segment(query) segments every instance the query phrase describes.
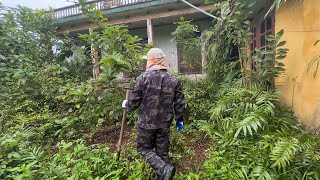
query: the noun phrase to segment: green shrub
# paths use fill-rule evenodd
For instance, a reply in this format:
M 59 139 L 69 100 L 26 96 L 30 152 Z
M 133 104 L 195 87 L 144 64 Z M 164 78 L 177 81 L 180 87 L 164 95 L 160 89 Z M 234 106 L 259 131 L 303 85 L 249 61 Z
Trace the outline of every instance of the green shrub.
M 280 106 L 278 95 L 273 92 L 263 91 L 256 87 L 246 88 L 235 86 L 227 86 L 218 95 L 218 100 L 215 104 L 215 107 L 211 109 L 211 119 L 201 127 L 212 139 L 216 145 L 212 149 L 212 154 L 204 166 L 204 175 L 208 178 L 231 179 L 319 179 L 320 165 L 320 154 L 319 137 L 315 137 L 301 126 L 291 112 L 287 108 Z
M 201 79 L 193 80 L 185 78 L 181 78 L 182 80 L 182 84 L 184 91 L 185 99 L 187 106 L 187 110 L 188 112 L 186 118 L 186 123 L 190 125 L 185 127 L 187 128 L 191 128 L 188 130 L 192 131 L 192 129 L 197 130 L 199 125 L 200 121 L 206 121 L 210 118 L 210 114 L 209 112 L 213 105 L 216 99 L 216 90 L 217 92 L 219 86 L 211 82 L 207 79 Z
M 60 125 L 62 129 L 57 133 L 63 135 L 67 134 L 70 137 L 77 137 L 81 136 L 85 133 L 98 131 L 101 126 L 102 125 L 107 122 L 116 122 L 120 121 L 122 115 L 121 102 L 124 97 L 124 92 L 119 88 L 110 88 L 110 86 L 105 87 L 102 83 L 98 85 L 93 81 L 89 81 L 85 84 L 77 85 L 72 84 L 65 86 L 60 89 L 60 96 L 57 97 L 61 104 L 59 112 L 65 116 L 55 122 Z M 120 105 L 115 107 L 116 104 Z M 114 83 L 115 87 L 117 85 Z
M 78 140 L 71 142 L 60 141 L 54 149 L 32 146 L 31 142 L 25 141 L 28 139 L 10 138 L 6 136 L 1 139 L 0 159 L 1 157 L 0 172 L 0 178 L 3 179 L 81 179 L 133 179 L 149 179 L 154 177 L 154 174 L 150 168 L 141 159 L 137 159 L 137 155 L 131 152 L 130 157 L 122 158 L 118 163 L 116 160 L 116 153 L 111 153 L 108 147 L 103 145 L 85 145 L 84 140 Z M 20 136 L 23 134 L 17 133 L 15 134 Z M 135 160 L 128 161 L 129 158 Z

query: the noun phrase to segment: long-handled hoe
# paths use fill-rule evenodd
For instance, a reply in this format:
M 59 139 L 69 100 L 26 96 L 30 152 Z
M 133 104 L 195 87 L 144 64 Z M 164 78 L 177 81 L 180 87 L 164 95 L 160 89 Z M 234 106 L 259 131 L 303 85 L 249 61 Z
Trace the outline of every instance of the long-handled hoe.
M 127 110 L 125 107 L 123 110 L 123 115 L 121 124 L 121 128 L 119 140 L 117 147 L 117 161 L 119 161 L 121 151 L 123 136 L 124 131 L 124 127 L 126 119 L 126 116 Z M 126 93 L 126 98 L 124 99 L 128 100 L 129 96 L 130 90 L 127 90 Z

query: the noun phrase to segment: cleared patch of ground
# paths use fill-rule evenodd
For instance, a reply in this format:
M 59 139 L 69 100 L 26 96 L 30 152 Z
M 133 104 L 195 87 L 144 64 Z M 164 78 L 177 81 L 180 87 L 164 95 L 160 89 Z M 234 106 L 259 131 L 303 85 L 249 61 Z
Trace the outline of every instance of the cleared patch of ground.
M 211 142 L 203 136 L 205 135 L 199 134 L 195 134 L 183 133 L 182 136 L 183 136 L 185 149 L 188 149 L 188 152 L 181 152 L 181 157 L 176 160 L 174 164 L 179 172 L 189 172 L 190 170 L 195 171 L 199 170 L 202 166 L 207 157 L 208 148 L 211 145 L 207 142 Z M 90 139 L 88 143 L 93 144 L 105 144 L 109 146 L 112 152 L 117 152 L 117 146 L 119 139 L 120 131 L 120 127 L 113 124 L 105 125 L 105 128 L 101 131 L 93 135 Z M 131 125 L 126 125 L 124 130 L 124 134 L 122 146 L 123 150 L 130 147 L 135 147 L 136 137 L 135 135 L 136 131 L 135 127 Z

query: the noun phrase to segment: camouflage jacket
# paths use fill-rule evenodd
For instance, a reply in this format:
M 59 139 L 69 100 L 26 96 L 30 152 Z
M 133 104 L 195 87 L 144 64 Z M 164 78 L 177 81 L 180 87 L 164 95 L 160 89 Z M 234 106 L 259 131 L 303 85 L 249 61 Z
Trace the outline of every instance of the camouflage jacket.
M 183 121 L 185 110 L 185 103 L 181 85 L 179 80 L 176 76 L 172 75 L 165 70 L 150 70 L 152 71 L 147 71 L 140 75 L 137 79 L 136 85 L 134 89 L 131 94 L 126 106 L 129 112 L 139 108 L 138 125 L 139 127 L 149 129 L 165 128 L 169 128 L 175 113 L 175 118 L 178 120 Z

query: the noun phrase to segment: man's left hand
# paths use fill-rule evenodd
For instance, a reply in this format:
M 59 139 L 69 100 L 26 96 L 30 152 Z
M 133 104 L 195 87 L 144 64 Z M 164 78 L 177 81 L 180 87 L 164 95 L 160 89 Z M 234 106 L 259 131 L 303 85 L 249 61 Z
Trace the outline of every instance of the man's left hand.
M 183 128 L 183 122 L 178 120 L 176 122 L 177 129 L 178 127 L 178 132 L 181 132 Z

